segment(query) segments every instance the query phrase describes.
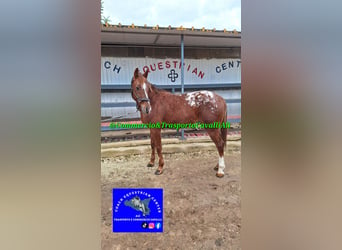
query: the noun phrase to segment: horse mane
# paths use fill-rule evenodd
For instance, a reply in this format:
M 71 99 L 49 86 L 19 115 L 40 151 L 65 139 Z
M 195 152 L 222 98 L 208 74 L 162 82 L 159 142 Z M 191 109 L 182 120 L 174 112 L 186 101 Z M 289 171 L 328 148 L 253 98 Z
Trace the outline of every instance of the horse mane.
M 151 86 L 153 92 L 156 93 L 168 92 L 168 91 L 158 88 L 153 84 L 149 82 Z

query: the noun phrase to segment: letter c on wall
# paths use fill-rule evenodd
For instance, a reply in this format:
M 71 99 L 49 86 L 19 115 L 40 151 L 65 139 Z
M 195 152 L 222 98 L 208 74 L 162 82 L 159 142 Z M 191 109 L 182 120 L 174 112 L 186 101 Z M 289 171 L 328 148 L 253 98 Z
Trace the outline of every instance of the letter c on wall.
M 106 69 L 109 69 L 111 65 L 112 64 L 108 61 L 105 61 L 104 66 Z M 107 66 L 108 65 L 110 66 Z
M 216 72 L 219 73 L 221 72 L 220 66 L 217 66 L 216 68 Z

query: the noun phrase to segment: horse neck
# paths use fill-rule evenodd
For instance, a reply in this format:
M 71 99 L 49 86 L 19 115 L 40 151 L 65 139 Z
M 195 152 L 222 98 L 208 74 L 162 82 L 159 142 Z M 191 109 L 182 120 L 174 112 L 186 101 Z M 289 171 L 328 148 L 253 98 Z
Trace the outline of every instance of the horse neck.
M 151 85 L 149 87 L 150 91 L 148 93 L 149 98 L 152 102 L 157 95 L 158 95 L 158 91 L 156 89 L 152 84 L 148 83 L 149 84 Z

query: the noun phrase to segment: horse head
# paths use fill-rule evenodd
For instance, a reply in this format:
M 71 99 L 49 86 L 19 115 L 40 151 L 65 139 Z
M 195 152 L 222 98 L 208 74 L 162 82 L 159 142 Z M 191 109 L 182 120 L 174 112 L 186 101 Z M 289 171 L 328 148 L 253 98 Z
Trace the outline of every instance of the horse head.
M 131 91 L 132 97 L 136 102 L 137 109 L 142 112 L 148 114 L 150 113 L 152 109 L 151 107 L 149 95 L 152 91 L 150 83 L 147 81 L 148 71 L 147 71 L 143 74 L 140 73 L 138 68 L 136 68 L 134 72 L 133 77 L 131 83 Z

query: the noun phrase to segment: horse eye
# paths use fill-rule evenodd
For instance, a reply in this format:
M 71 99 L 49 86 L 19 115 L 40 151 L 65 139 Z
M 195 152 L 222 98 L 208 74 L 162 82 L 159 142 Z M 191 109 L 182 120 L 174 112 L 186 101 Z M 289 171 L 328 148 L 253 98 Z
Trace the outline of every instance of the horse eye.
M 139 87 L 137 85 L 136 90 L 139 90 Z

